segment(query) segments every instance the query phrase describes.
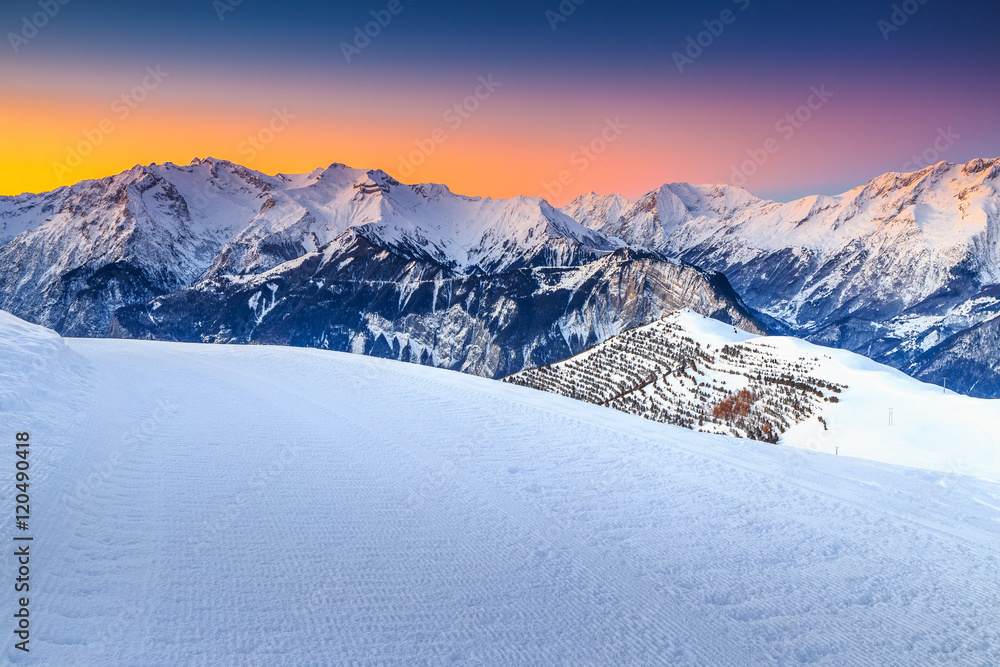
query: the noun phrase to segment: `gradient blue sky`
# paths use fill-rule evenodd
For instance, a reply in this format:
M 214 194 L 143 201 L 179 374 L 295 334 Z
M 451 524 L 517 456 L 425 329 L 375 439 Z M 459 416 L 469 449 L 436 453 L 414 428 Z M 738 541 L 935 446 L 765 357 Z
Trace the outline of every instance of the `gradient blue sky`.
M 927 0 L 886 40 L 877 23 L 892 18 L 894 2 L 765 2 L 761 0 L 658 3 L 586 0 L 553 31 L 545 11 L 558 11 L 560 2 L 430 2 L 401 0 L 403 11 L 349 64 L 340 47 L 389 0 L 332 3 L 243 1 L 220 18 L 213 0 L 130 2 L 71 0 L 15 54 L 8 37 L 40 8 L 37 1 L 7 0 L 0 9 L 2 82 L 0 192 L 8 194 L 111 173 L 138 162 L 183 161 L 210 154 L 248 164 L 245 140 L 266 126 L 273 108 L 288 108 L 296 119 L 247 165 L 266 171 L 304 171 L 335 161 L 384 169 L 407 181 L 441 181 L 469 194 L 539 194 L 566 171 L 571 177 L 555 200 L 591 190 L 637 194 L 668 181 L 730 182 L 749 155 L 777 136 L 780 149 L 745 179 L 748 190 L 781 200 L 812 193 L 836 193 L 883 172 L 902 169 L 913 156 L 931 148 L 943 128 L 959 136 L 939 156 L 952 162 L 1000 154 L 1000 3 Z M 145 66 L 159 64 L 172 75 L 67 175 L 54 169 L 108 112 L 110 101 L 139 83 Z M 459 129 L 446 128 L 441 113 L 473 92 L 478 77 L 491 74 L 503 84 Z M 736 18 L 681 74 L 671 56 L 728 8 Z M 776 133 L 775 122 L 807 101 L 812 86 L 826 86 L 834 96 L 788 139 Z M 606 118 L 620 118 L 629 128 L 582 171 L 573 156 L 599 135 Z M 401 165 L 438 126 L 447 129 L 447 139 L 406 178 Z

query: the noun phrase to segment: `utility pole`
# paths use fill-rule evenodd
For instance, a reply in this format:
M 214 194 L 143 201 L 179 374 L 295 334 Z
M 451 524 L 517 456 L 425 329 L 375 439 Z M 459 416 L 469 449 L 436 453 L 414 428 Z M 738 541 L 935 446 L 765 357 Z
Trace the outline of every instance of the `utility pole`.
M 893 408 L 889 408 L 889 426 L 893 426 L 893 416 L 894 418 L 893 412 L 894 412 Z

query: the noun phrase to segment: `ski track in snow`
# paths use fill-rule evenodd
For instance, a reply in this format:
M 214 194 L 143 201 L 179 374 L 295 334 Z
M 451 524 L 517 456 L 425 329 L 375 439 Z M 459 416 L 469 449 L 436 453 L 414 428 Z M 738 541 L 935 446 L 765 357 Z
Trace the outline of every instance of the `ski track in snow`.
M 855 664 L 859 665 L 1000 664 L 999 485 L 992 482 L 689 432 L 556 396 L 446 371 L 316 350 L 67 339 L 68 346 L 86 361 L 69 374 L 60 358 L 29 375 L 19 388 L 33 411 L 0 412 L 3 431 L 32 430 L 33 491 L 32 654 L 4 649 L 9 662 L 40 665 L 559 664 Z M 0 481 L 10 489 L 12 465 L 0 468 Z

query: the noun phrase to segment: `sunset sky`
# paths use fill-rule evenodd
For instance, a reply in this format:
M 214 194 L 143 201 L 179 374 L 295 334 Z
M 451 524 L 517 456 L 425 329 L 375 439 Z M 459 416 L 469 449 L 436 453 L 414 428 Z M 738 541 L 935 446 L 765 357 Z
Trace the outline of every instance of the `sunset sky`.
M 998 3 L 925 1 L 891 2 L 806 3 L 753 0 L 659 3 L 563 0 L 532 2 L 432 2 L 420 0 L 321 3 L 221 0 L 126 2 L 72 0 L 9 0 L 0 7 L 0 84 L 0 194 L 40 191 L 154 162 L 189 163 L 193 157 L 221 157 L 267 173 L 307 172 L 334 162 L 387 171 L 404 182 L 444 182 L 458 193 L 495 196 L 544 195 L 559 204 L 590 190 L 635 196 L 666 182 L 735 182 L 762 196 L 784 200 L 808 194 L 841 192 L 881 173 L 922 167 L 925 157 L 955 161 L 1000 156 L 1000 7 Z M 373 36 L 355 43 L 356 31 L 380 17 L 387 25 L 369 25 Z M 699 40 L 708 45 L 691 48 L 680 72 L 675 55 Z

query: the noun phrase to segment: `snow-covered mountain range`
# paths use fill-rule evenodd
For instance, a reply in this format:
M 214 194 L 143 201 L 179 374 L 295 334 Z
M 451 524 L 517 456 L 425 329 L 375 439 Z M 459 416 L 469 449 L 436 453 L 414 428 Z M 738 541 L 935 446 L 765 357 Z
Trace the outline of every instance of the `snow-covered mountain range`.
M 313 346 L 406 359 L 495 377 L 574 354 L 619 331 L 648 322 L 677 307 L 689 307 L 761 331 L 721 274 L 706 272 L 591 230 L 539 198 L 490 199 L 457 196 L 441 185 L 403 185 L 380 171 L 364 171 L 337 164 L 308 174 L 268 176 L 225 161 L 205 159 L 186 165 L 154 165 L 47 193 L 0 199 L 5 244 L 0 249 L 0 307 L 66 335 L 140 337 L 190 341 L 261 342 Z
M 961 164 L 941 163 L 910 174 L 889 173 L 838 196 L 812 196 L 789 203 L 766 202 L 735 186 L 666 185 L 633 202 L 617 195 L 589 195 L 578 198 L 562 210 L 587 226 L 635 245 L 652 248 L 703 267 L 723 271 L 739 294 L 775 329 L 827 345 L 854 350 L 926 380 L 980 396 L 1000 396 L 999 347 L 970 344 L 967 339 L 995 341 L 1000 315 L 1000 162 L 999 158 Z
M 619 195 L 586 195 L 560 210 L 540 198 L 489 199 L 459 196 L 438 184 L 403 185 L 380 170 L 357 170 L 338 164 L 306 174 L 269 176 L 222 160 L 204 159 L 186 165 L 156 164 L 38 195 L 0 198 L 0 307 L 66 335 L 147 337 L 177 340 L 290 343 L 409 359 L 495 377 L 570 356 L 623 330 L 649 323 L 675 308 L 689 307 L 761 333 L 766 329 L 861 353 L 925 380 L 978 396 L 1000 396 L 1000 159 L 939 164 L 911 174 L 888 173 L 842 195 L 810 197 L 786 204 L 762 200 L 733 186 L 666 185 L 633 202 Z

